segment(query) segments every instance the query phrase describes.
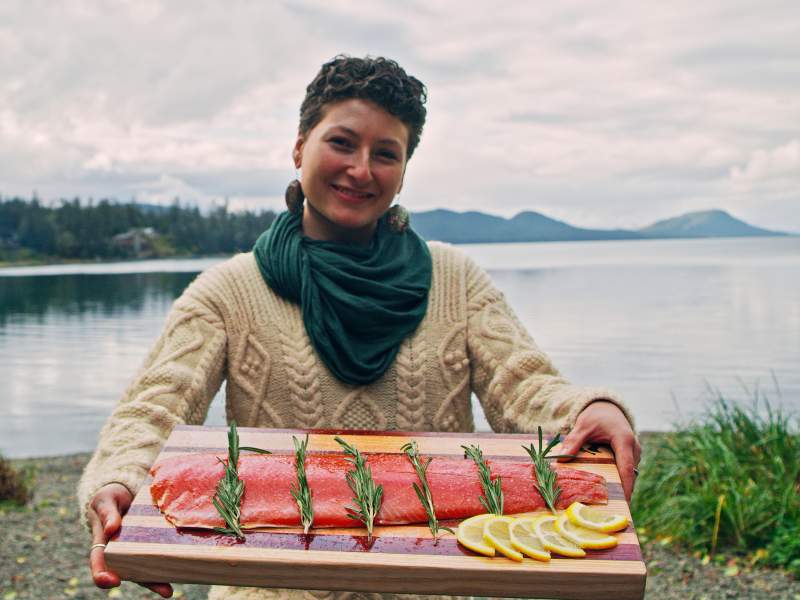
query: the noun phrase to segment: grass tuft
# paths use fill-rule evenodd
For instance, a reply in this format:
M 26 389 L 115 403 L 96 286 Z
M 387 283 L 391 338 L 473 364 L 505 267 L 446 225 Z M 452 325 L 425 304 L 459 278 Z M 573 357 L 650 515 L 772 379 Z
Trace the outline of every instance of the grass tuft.
M 764 400 L 760 411 L 758 397 L 749 406 L 743 407 L 718 396 L 701 418 L 655 439 L 646 451 L 631 508 L 637 526 L 645 527 L 650 537 L 668 537 L 690 550 L 712 555 L 716 552 L 746 554 L 766 551 L 768 563 L 800 573 L 800 439 L 795 422 Z
M 8 460 L 0 455 L 0 506 L 15 507 L 23 507 L 32 497 L 32 472 L 27 470 L 20 471 L 16 470 Z

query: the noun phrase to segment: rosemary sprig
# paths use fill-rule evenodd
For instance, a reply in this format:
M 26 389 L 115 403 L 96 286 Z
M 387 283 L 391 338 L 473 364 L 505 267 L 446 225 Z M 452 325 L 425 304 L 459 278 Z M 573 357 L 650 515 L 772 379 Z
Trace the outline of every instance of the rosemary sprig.
M 295 450 L 297 481 L 297 487 L 292 486 L 291 493 L 295 500 L 300 511 L 302 525 L 306 534 L 307 534 L 313 522 L 313 508 L 311 498 L 311 491 L 306 477 L 305 466 L 305 460 L 308 441 L 308 434 L 306 434 L 305 440 L 301 441 L 293 436 L 293 442 Z
M 432 458 L 428 458 L 424 461 L 420 460 L 416 441 L 411 441 L 400 448 L 406 453 L 412 464 L 421 483 L 421 487 L 414 483 L 412 484 L 415 491 L 425 509 L 428 519 L 430 529 L 435 541 L 441 529 L 452 534 L 456 533 L 450 528 L 446 527 L 440 527 L 438 520 L 435 514 L 435 509 L 431 492 L 426 475 L 427 470 Z
M 574 455 L 549 455 L 549 453 L 560 441 L 560 433 L 551 439 L 547 446 L 543 448 L 543 432 L 540 425 L 538 428 L 538 449 L 536 449 L 532 443 L 529 447 L 522 446 L 530 456 L 533 462 L 537 480 L 536 488 L 551 511 L 556 514 L 555 506 L 562 490 L 556 481 L 556 472 L 550 467 L 549 459 L 560 458 L 574 458 Z
M 483 457 L 481 449 L 476 445 L 461 446 L 465 451 L 465 456 L 470 458 L 477 464 L 479 471 L 479 476 L 484 494 L 480 499 L 482 505 L 486 508 L 487 512 L 499 515 L 503 515 L 503 495 L 500 475 L 492 482 L 490 471 Z
M 232 535 L 243 541 L 244 535 L 241 529 L 240 518 L 240 511 L 241 501 L 244 491 L 244 483 L 238 476 L 238 467 L 239 451 L 248 450 L 263 454 L 271 454 L 267 450 L 251 447 L 240 447 L 238 434 L 235 419 L 231 423 L 228 435 L 228 461 L 219 460 L 225 467 L 225 472 L 222 478 L 218 482 L 215 495 L 212 499 L 213 504 L 224 521 L 227 527 L 223 528 L 213 528 L 216 532 L 227 535 Z
M 346 479 L 350 488 L 354 495 L 355 506 L 346 507 L 349 517 L 364 524 L 368 533 L 368 540 L 371 540 L 374 520 L 381 506 L 383 490 L 382 485 L 375 485 L 370 468 L 366 465 L 366 461 L 358 450 L 337 435 L 334 440 L 341 445 L 348 456 L 347 460 L 353 465 L 354 469 L 347 472 Z

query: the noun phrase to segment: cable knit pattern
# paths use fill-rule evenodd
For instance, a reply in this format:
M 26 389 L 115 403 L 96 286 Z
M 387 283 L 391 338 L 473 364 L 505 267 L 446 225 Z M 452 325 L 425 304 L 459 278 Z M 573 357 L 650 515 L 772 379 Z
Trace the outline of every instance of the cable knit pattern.
M 424 338 L 418 334 L 408 338 L 402 343 L 396 359 L 397 379 L 397 413 L 396 420 L 398 429 L 406 431 L 422 431 L 426 429 L 425 408 L 426 401 L 425 390 L 425 368 L 427 357 L 427 346 Z M 422 329 L 426 328 L 423 322 Z
M 494 431 L 532 432 L 538 424 L 548 431 L 568 431 L 585 405 L 600 398 L 616 402 L 629 415 L 617 397 L 606 389 L 572 386 L 558 373 L 544 353 L 538 348 L 486 274 L 462 253 L 445 244 L 429 243 L 434 267 L 427 314 L 415 333 L 403 342 L 394 363 L 380 379 L 366 386 L 351 386 L 338 381 L 318 358 L 305 331 L 298 307 L 277 296 L 265 285 L 252 254 L 241 254 L 202 273 L 174 304 L 162 334 L 101 432 L 98 446 L 78 486 L 82 515 L 91 496 L 103 485 L 117 481 L 136 493 L 169 433 L 177 423 L 203 423 L 211 400 L 226 379 L 226 414 L 242 426 L 261 427 L 383 429 L 473 431 L 470 395 L 475 391 Z M 338 592 L 213 588 L 210 598 L 248 599 L 289 598 L 344 600 L 395 598 L 391 595 Z
M 284 351 L 283 357 L 288 377 L 288 390 L 291 397 L 291 403 L 296 409 L 296 421 L 299 427 L 306 428 L 319 428 L 324 426 L 324 406 L 322 399 L 320 384 L 320 373 L 317 367 L 317 359 L 309 339 L 304 330 L 301 328 L 295 331 L 279 333 Z
M 364 429 L 387 430 L 389 423 L 387 417 L 373 398 L 362 388 L 357 388 L 344 396 L 338 407 L 331 417 L 335 427 L 354 429 Z

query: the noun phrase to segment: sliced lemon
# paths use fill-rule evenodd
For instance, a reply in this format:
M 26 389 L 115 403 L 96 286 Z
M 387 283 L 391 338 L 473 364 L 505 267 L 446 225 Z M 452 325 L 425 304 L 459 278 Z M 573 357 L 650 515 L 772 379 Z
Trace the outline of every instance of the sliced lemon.
M 487 556 L 495 556 L 495 549 L 484 542 L 483 531 L 484 522 L 490 517 L 495 516 L 491 514 L 483 514 L 471 517 L 461 522 L 458 527 L 456 535 L 457 541 L 467 548 L 477 553 Z
M 516 520 L 512 517 L 495 515 L 491 515 L 491 517 L 485 520 L 483 526 L 483 536 L 484 542 L 512 560 L 519 561 L 523 561 L 523 555 L 512 546 L 509 530 L 511 524 Z
M 554 524 L 556 520 L 555 516 L 540 518 L 533 529 L 541 541 L 544 548 L 549 551 L 561 555 L 571 557 L 584 557 L 586 552 L 573 542 L 565 538 L 555 531 Z
M 565 512 L 569 521 L 584 528 L 607 533 L 619 531 L 625 529 L 628 524 L 628 518 L 624 515 L 610 515 L 591 508 L 579 502 L 573 502 Z
M 510 524 L 509 533 L 511 544 L 515 549 L 534 559 L 542 561 L 549 561 L 551 557 L 549 552 L 545 549 L 540 540 L 531 527 L 531 521 L 538 520 L 538 516 L 530 519 L 518 519 L 514 522 Z
M 517 517 L 517 520 L 525 522 L 528 527 L 533 531 L 537 522 L 544 518 L 553 517 L 552 513 L 548 512 L 545 512 L 536 514 L 521 516 Z
M 604 549 L 616 547 L 618 543 L 617 538 L 608 534 L 585 528 L 569 521 L 567 514 L 563 513 L 554 523 L 554 528 L 560 535 L 585 549 Z

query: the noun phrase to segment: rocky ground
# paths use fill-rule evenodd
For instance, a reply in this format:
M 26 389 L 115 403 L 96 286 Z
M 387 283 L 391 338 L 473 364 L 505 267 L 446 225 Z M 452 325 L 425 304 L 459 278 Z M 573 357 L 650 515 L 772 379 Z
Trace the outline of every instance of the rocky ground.
M 14 461 L 16 467 L 31 465 L 35 470 L 35 496 L 25 509 L 0 509 L 0 600 L 81 598 L 86 599 L 115 598 L 136 600 L 158 598 L 155 594 L 126 581 L 119 589 L 99 590 L 93 586 L 85 557 L 90 543 L 88 534 L 81 526 L 75 496 L 77 481 L 89 455 L 83 455 Z M 648 600 L 694 599 L 701 600 L 729 599 L 800 600 L 800 582 L 777 571 L 761 569 L 742 564 L 706 562 L 656 541 L 645 543 L 644 548 L 649 573 L 646 596 Z M 207 587 L 194 585 L 175 585 L 176 596 L 189 599 L 205 598 Z

